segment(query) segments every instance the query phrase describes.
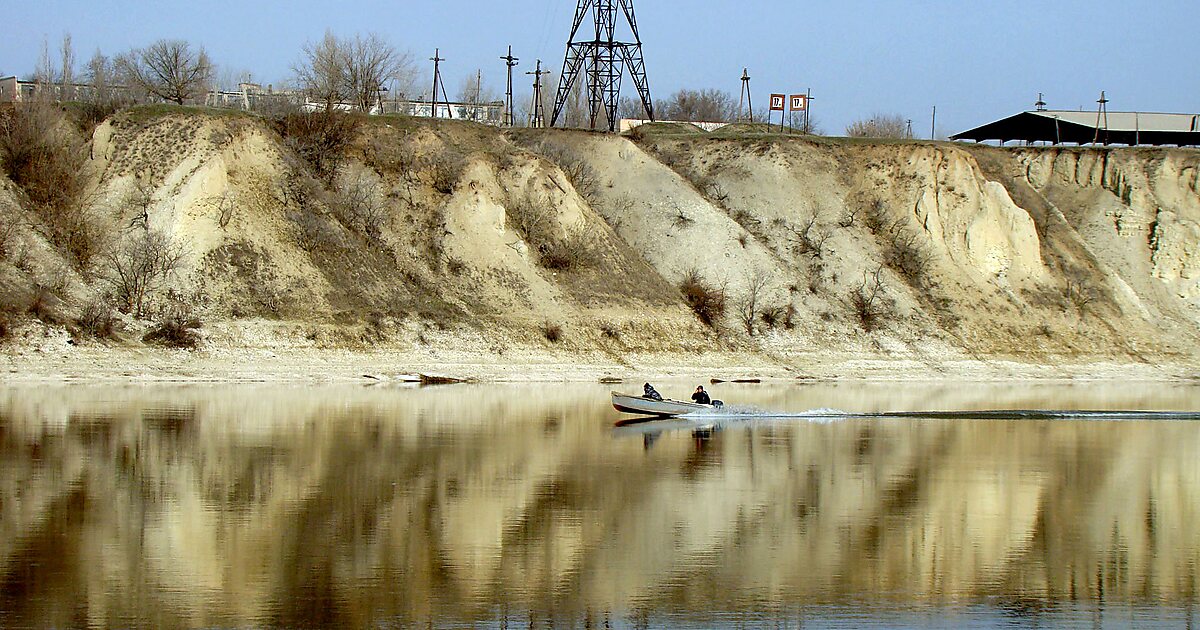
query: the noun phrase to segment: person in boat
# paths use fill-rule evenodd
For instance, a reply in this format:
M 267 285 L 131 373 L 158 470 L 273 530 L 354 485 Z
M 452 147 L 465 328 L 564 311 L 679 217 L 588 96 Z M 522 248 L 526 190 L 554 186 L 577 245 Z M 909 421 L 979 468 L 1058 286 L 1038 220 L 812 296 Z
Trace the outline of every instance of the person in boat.
M 644 392 L 643 397 L 649 399 L 658 401 L 662 401 L 663 397 L 655 389 L 652 385 L 647 382 L 644 385 Z
M 698 386 L 690 398 L 696 403 L 701 404 L 708 405 L 712 403 L 711 399 L 708 393 L 704 390 L 703 386 Z

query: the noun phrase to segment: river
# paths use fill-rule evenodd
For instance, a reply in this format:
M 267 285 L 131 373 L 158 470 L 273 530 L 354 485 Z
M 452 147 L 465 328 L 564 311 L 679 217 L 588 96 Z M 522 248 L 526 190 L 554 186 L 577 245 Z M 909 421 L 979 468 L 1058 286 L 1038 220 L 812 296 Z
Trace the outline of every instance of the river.
M 1071 413 L 1052 418 L 988 413 L 1000 410 L 1184 412 L 1200 411 L 1200 385 L 1187 383 L 883 383 L 715 384 L 708 389 L 743 415 L 717 420 L 616 427 L 608 389 L 641 390 L 640 384 L 461 385 L 438 387 L 287 385 L 31 385 L 0 388 L 0 627 L 834 627 L 1194 627 L 1200 560 L 1200 422 L 1188 415 Z M 695 383 L 655 383 L 664 394 L 685 398 Z M 907 416 L 865 417 L 883 412 L 917 412 Z

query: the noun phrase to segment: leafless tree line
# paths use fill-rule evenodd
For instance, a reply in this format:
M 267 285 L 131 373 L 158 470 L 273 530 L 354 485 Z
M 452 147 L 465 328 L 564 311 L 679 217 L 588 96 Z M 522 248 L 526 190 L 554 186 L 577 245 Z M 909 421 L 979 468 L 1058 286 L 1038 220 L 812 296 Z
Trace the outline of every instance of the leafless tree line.
M 180 104 L 201 102 L 217 81 L 217 67 L 204 48 L 183 40 L 161 39 L 141 48 L 134 48 L 111 58 L 98 50 L 87 63 L 82 77 L 75 76 L 76 58 L 70 34 L 64 36 L 56 60 L 45 43 L 31 80 L 37 85 L 37 95 L 64 101 L 110 102 L 156 100 Z M 416 75 L 411 56 L 375 34 L 341 38 L 328 31 L 320 41 L 303 45 L 300 59 L 293 66 L 295 82 L 304 92 L 330 109 L 345 102 L 358 111 L 370 111 L 391 83 L 407 89 Z
M 301 87 L 317 101 L 324 103 L 327 112 L 333 110 L 336 104 L 348 102 L 358 111 L 368 112 L 381 100 L 382 92 L 388 88 L 387 83 L 392 81 L 408 86 L 415 74 L 412 57 L 393 46 L 376 34 L 340 38 L 328 30 L 320 42 L 307 44 L 303 47 L 301 60 L 292 67 Z
M 180 104 L 195 101 L 209 90 L 214 76 L 214 65 L 203 48 L 194 48 L 188 41 L 161 39 L 143 48 L 134 48 L 111 58 L 97 50 L 87 63 L 81 77 L 75 76 L 76 58 L 71 35 L 67 34 L 62 38 L 57 61 L 51 58 L 48 46 L 45 42 L 32 78 L 37 87 L 35 97 L 50 97 L 64 101 L 82 101 L 105 104 L 120 101 L 138 101 L 154 99 Z

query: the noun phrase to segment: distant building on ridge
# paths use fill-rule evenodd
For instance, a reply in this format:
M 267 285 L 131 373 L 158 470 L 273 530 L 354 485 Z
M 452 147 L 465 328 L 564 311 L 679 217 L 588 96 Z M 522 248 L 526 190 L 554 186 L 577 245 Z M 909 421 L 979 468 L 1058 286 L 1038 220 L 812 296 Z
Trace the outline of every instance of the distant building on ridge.
M 1027 111 L 950 136 L 950 140 L 972 140 L 976 142 L 998 141 L 1002 145 L 1007 142 L 1017 141 L 1029 144 L 1042 143 L 1055 145 L 1068 144 L 1119 144 L 1132 146 L 1153 145 L 1200 146 L 1200 114 L 1076 111 L 1054 110 Z

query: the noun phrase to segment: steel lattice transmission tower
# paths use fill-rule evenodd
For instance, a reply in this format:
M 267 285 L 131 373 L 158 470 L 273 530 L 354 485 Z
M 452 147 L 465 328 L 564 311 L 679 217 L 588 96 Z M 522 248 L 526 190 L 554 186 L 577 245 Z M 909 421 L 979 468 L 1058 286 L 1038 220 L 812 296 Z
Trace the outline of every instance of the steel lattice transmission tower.
M 623 75 L 626 68 L 638 90 L 641 101 L 649 119 L 654 121 L 654 112 L 632 0 L 579 0 L 567 49 L 550 125 L 555 125 L 563 111 L 572 88 L 581 75 L 585 73 L 590 116 L 590 127 L 594 130 L 602 110 L 606 116 L 610 132 L 616 129 L 616 113 Z M 631 31 L 632 41 L 617 41 L 618 10 L 625 19 Z M 594 25 L 594 37 L 577 42 L 581 27 L 589 19 Z

